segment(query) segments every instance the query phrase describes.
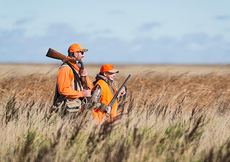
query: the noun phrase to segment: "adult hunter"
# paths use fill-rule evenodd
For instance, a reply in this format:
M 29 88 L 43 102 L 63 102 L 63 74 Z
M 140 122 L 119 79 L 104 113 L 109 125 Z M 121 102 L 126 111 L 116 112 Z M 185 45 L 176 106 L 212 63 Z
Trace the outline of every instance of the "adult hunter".
M 73 112 L 78 112 L 84 106 L 86 101 L 85 98 L 86 96 L 87 98 L 91 97 L 91 87 L 92 89 L 91 82 L 87 76 L 88 74 L 86 70 L 87 69 L 80 69 L 80 65 L 77 65 L 77 63 L 81 62 L 81 60 L 84 56 L 84 52 L 88 52 L 88 49 L 83 49 L 81 45 L 77 44 L 73 44 L 69 47 L 68 52 L 68 57 L 66 58 L 71 59 L 76 61 L 76 64 L 71 62 L 72 61 L 68 61 L 62 64 L 59 69 L 57 73 L 57 81 L 54 99 L 53 104 L 53 110 L 56 110 L 60 109 L 65 115 L 66 111 Z
M 118 90 L 116 85 L 114 81 L 115 74 L 119 72 L 118 70 L 114 69 L 114 67 L 110 64 L 104 64 L 100 69 L 100 71 L 95 78 L 96 80 L 92 83 L 94 83 L 94 86 L 92 90 L 92 95 L 91 99 L 92 105 L 92 110 L 95 124 L 98 124 L 106 113 L 108 117 L 109 115 L 108 121 L 112 120 L 114 121 L 116 120 L 118 103 L 117 102 L 125 99 L 126 93 L 126 89 L 124 86 L 121 90 L 117 98 L 117 99 L 111 107 L 109 105 L 114 96 L 117 92 Z

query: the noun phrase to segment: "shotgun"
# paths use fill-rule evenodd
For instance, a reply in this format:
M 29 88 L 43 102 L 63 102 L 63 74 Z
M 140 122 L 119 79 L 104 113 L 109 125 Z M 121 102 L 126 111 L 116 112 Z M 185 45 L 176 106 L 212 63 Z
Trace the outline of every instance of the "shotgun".
M 85 90 L 88 90 L 87 79 L 86 81 L 86 76 L 83 76 L 83 80 L 85 88 Z M 79 61 L 79 62 L 81 65 L 81 69 L 84 70 L 84 66 L 82 60 Z M 87 97 L 87 102 L 90 103 L 91 101 L 90 97 Z
M 127 82 L 131 75 L 130 73 L 129 75 L 121 86 L 117 92 L 113 97 L 113 98 L 110 102 L 108 106 L 109 107 L 111 107 L 112 109 L 112 107 L 115 102 L 117 98 L 119 93 L 124 86 L 126 82 Z
M 76 61 L 72 59 L 69 59 L 64 55 L 58 52 L 51 48 L 50 47 L 46 55 L 48 57 L 56 59 L 61 60 L 64 62 L 70 61 L 71 62 L 75 64 L 76 64 Z
M 72 59 L 67 58 L 66 56 L 58 52 L 51 48 L 50 47 L 46 55 L 48 57 L 56 59 L 61 60 L 64 62 L 70 61 L 71 62 L 75 64 L 76 64 L 76 61 Z M 86 82 L 86 77 L 84 77 L 85 85 L 85 89 L 88 90 L 87 81 Z M 84 69 L 84 66 L 82 61 L 78 62 L 81 64 L 81 68 Z M 90 98 L 88 97 L 87 96 L 87 101 L 90 102 Z

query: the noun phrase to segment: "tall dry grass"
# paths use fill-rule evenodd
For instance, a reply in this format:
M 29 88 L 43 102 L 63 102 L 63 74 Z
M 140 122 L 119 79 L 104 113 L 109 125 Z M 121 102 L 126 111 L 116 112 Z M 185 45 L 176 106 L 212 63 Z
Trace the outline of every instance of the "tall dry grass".
M 98 125 L 94 125 L 92 114 L 90 110 L 85 110 L 79 114 L 68 114 L 62 117 L 58 112 L 50 115 L 49 110 L 52 102 L 56 80 L 54 76 L 36 74 L 22 77 L 17 76 L 15 77 L 4 75 L 0 77 L 0 126 L 1 130 L 0 139 L 0 157 L 1 161 L 230 161 L 230 124 L 229 120 L 230 100 L 230 74 L 223 74 L 213 73 L 197 75 L 191 75 L 187 73 L 175 75 L 171 75 L 162 73 L 146 73 L 140 75 L 132 76 L 127 83 L 128 92 L 124 111 L 119 112 L 116 123 L 111 123 L 105 122 Z M 123 82 L 125 78 L 117 76 L 118 86 Z

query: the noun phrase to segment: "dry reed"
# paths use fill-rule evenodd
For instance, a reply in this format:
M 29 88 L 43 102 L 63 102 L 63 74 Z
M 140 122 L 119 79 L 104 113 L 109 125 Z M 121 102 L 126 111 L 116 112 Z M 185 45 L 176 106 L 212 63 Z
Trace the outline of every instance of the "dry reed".
M 124 111 L 120 111 L 117 117 L 116 123 L 106 122 L 94 126 L 92 114 L 90 110 L 86 110 L 79 114 L 73 113 L 62 116 L 57 113 L 50 115 L 49 111 L 54 93 L 55 83 L 55 76 L 41 75 L 36 74 L 28 76 L 19 77 L 19 76 L 14 77 L 5 75 L 0 77 L 0 111 L 1 115 L 0 120 L 1 127 L 0 144 L 0 157 L 1 161 L 230 161 L 230 124 L 229 120 L 230 100 L 230 74 L 224 74 L 212 73 L 197 75 L 191 75 L 187 73 L 176 75 L 172 75 L 161 73 L 145 73 L 138 76 L 132 76 L 127 83 L 128 92 Z M 120 85 L 125 78 L 117 76 L 117 81 Z

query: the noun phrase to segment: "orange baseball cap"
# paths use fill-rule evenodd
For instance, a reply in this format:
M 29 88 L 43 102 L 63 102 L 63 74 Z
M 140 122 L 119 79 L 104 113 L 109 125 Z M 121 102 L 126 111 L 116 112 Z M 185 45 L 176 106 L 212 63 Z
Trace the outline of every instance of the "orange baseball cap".
M 87 49 L 83 49 L 81 45 L 77 44 L 73 44 L 68 48 L 70 49 L 68 49 L 70 53 L 79 51 L 86 52 L 89 50 Z
M 100 70 L 101 73 L 108 72 L 115 73 L 119 73 L 119 71 L 115 69 L 114 68 L 111 64 L 106 64 L 102 66 Z

